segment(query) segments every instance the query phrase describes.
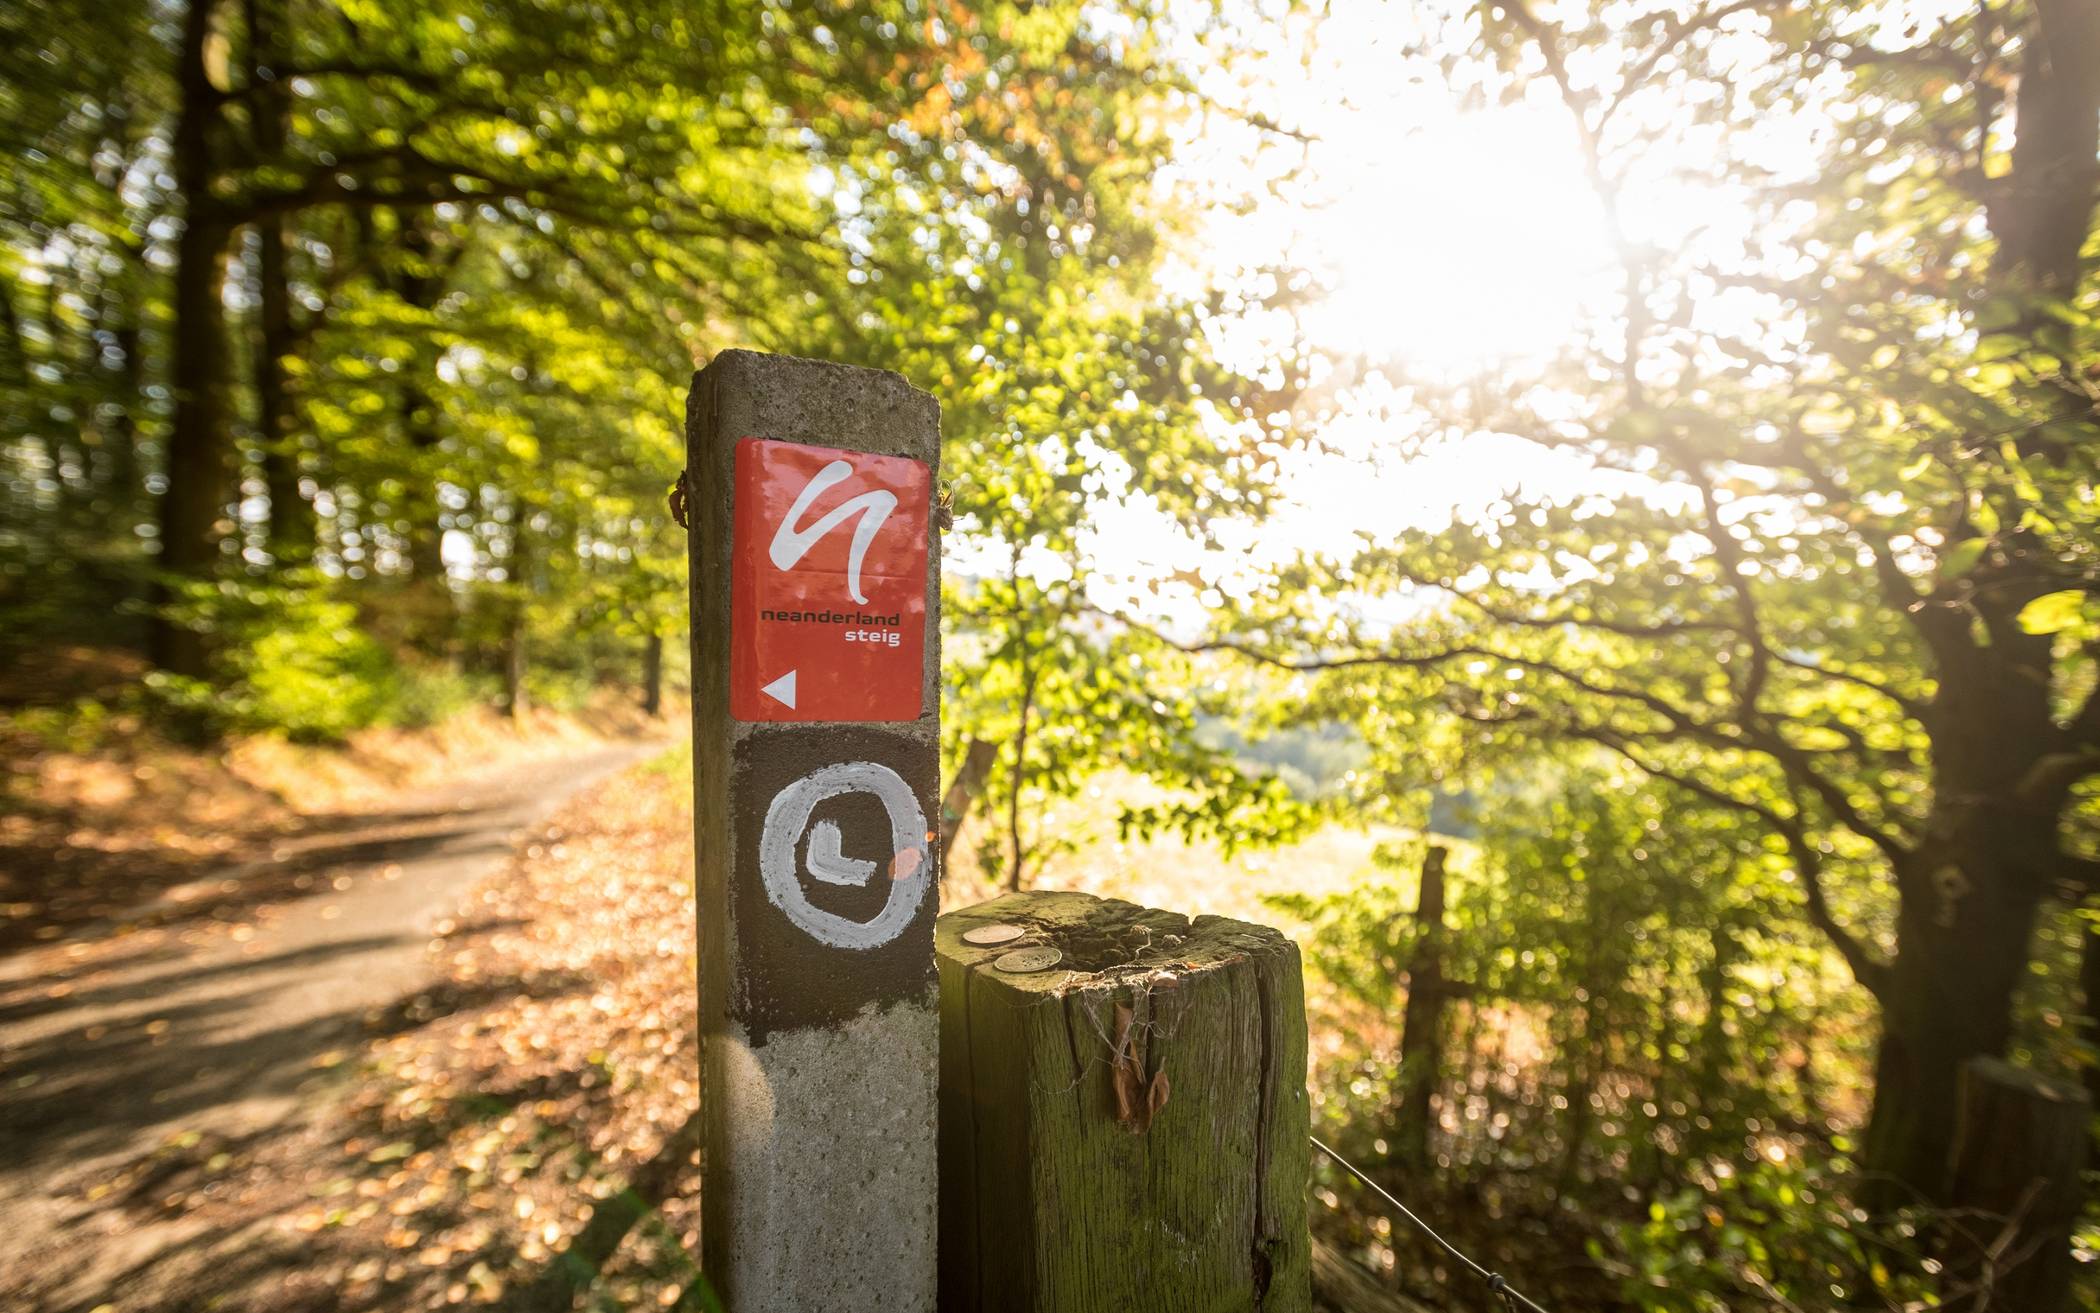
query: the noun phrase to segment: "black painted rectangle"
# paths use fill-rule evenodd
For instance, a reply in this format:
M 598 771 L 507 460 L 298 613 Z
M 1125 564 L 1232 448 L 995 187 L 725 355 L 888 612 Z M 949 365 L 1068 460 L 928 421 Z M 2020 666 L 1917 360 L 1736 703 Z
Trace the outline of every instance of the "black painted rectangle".
M 772 1031 L 838 1024 L 868 1006 L 926 999 L 936 980 L 932 931 L 938 911 L 937 746 L 927 739 L 878 728 L 832 724 L 757 726 L 733 746 L 730 785 L 735 841 L 729 899 L 735 926 L 731 1014 L 756 1046 Z

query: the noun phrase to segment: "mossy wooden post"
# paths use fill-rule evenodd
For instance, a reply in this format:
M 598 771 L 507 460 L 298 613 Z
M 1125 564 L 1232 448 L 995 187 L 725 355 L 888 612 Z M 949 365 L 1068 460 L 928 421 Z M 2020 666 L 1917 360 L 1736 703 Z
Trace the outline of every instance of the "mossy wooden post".
M 1295 1313 L 1311 1308 L 1307 1195 L 1310 1160 L 1303 991 L 1297 949 L 1274 929 L 1224 918 L 1183 916 L 1075 893 L 1017 893 L 943 916 L 935 929 L 941 998 L 940 1157 L 940 1308 L 946 1313 Z M 1026 947 L 1055 947 L 1063 957 L 1052 969 L 1016 973 L 999 968 L 1002 956 Z M 965 942 L 967 933 L 994 925 L 1018 926 L 1024 937 L 984 947 Z

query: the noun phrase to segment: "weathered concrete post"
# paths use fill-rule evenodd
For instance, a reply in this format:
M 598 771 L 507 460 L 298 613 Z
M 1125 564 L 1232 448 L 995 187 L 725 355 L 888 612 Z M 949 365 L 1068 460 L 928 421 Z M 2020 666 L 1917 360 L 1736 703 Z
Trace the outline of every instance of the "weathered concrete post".
M 938 541 L 930 518 L 939 447 L 937 402 L 892 373 L 738 351 L 722 353 L 694 378 L 687 418 L 704 1118 L 703 1259 L 705 1274 L 732 1313 L 847 1313 L 931 1310 L 935 1300 L 937 987 L 932 938 L 938 899 Z
M 1304 1313 L 1312 1306 L 1307 1195 L 1310 1169 L 1307 1030 L 1296 947 L 1274 929 L 1219 917 L 1194 918 L 1073 892 L 1015 893 L 943 916 L 936 931 L 941 981 L 941 1311 L 954 1313 Z

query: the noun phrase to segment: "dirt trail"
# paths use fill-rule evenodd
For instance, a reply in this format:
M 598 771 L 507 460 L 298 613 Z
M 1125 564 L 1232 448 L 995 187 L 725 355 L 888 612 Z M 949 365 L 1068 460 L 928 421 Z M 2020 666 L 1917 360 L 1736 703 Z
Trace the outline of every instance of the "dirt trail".
M 126 1279 L 194 1238 L 183 1222 L 161 1220 L 137 1205 L 174 1186 L 203 1159 L 287 1133 L 324 1115 L 373 1023 L 414 1024 L 404 1009 L 434 978 L 426 947 L 468 889 L 504 862 L 519 834 L 586 786 L 663 748 L 629 743 L 521 765 L 403 799 L 403 809 L 281 849 L 275 858 L 320 874 L 308 896 L 267 907 L 248 924 L 193 930 L 115 928 L 95 942 L 52 945 L 0 960 L 0 1307 L 151 1307 L 124 1297 Z M 200 885 L 255 874 L 252 866 L 231 869 Z

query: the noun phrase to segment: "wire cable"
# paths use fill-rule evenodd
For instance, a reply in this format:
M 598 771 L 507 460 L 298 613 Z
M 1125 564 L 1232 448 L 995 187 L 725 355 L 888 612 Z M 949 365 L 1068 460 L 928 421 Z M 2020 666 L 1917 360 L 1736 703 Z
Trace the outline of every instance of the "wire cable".
M 1361 1183 L 1377 1194 L 1424 1234 L 1486 1283 L 1491 1292 L 1510 1310 L 1524 1309 L 1536 1313 L 1549 1313 L 1543 1307 L 1514 1289 L 1503 1276 L 1484 1267 L 1443 1237 L 1404 1204 L 1315 1136 L 1310 1136 L 1311 1144 Z

